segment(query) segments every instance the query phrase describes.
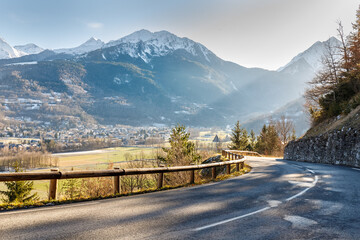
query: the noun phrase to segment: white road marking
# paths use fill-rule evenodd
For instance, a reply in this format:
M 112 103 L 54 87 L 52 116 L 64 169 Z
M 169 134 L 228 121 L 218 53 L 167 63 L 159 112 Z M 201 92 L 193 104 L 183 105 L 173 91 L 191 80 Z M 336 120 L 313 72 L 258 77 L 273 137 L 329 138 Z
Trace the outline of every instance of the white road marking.
M 270 206 L 266 207 L 263 208 L 256 211 L 252 212 L 236 217 L 225 220 L 218 222 L 193 229 L 193 231 L 199 231 L 210 228 L 227 223 L 233 221 L 247 217 L 253 215 L 257 214 L 270 209 L 276 207 L 282 203 L 281 201 L 272 200 L 268 201 L 268 202 Z M 302 191 L 290 197 L 285 200 L 287 202 L 292 200 L 302 195 L 312 188 L 317 184 L 318 180 L 318 176 L 315 175 L 315 179 L 314 180 L 311 184 L 312 185 L 308 187 Z M 306 169 L 308 171 L 314 174 L 316 173 L 313 170 L 307 169 Z
M 223 224 L 233 221 L 253 215 L 267 210 L 271 208 L 272 207 L 266 207 L 264 208 L 263 208 L 253 212 L 247 214 L 232 218 L 226 220 L 211 224 L 201 227 L 194 229 L 194 231 L 200 231 L 209 228 L 217 226 Z
M 22 214 L 31 212 L 44 211 L 56 209 L 61 209 L 74 207 L 81 206 L 85 206 L 90 205 L 99 204 L 99 202 L 91 202 L 89 203 L 74 203 L 67 206 L 65 205 L 59 205 L 55 206 L 47 207 L 46 206 L 32 209 L 20 209 L 15 211 L 11 211 L 2 213 L 0 213 L 0 216 L 5 215 Z
M 291 184 L 296 185 L 302 187 L 310 187 L 312 186 L 312 182 L 308 183 L 310 182 L 305 182 L 291 181 L 287 181 Z
M 318 176 L 315 176 L 315 179 L 311 186 L 307 188 L 295 195 L 286 199 L 285 201 L 290 201 L 302 195 L 312 188 L 317 184 L 318 180 Z
M 278 207 L 282 202 L 277 200 L 269 200 L 267 201 L 270 207 L 275 208 L 273 207 Z
M 311 219 L 299 216 L 293 215 L 295 216 L 289 215 L 285 215 L 284 219 L 292 223 L 292 228 L 305 229 L 313 225 L 318 224 L 317 222 Z
M 351 168 L 358 171 L 360 171 L 360 169 L 358 168 Z
M 308 171 L 312 173 L 312 174 L 316 174 L 315 173 L 314 171 L 310 169 L 305 169 Z

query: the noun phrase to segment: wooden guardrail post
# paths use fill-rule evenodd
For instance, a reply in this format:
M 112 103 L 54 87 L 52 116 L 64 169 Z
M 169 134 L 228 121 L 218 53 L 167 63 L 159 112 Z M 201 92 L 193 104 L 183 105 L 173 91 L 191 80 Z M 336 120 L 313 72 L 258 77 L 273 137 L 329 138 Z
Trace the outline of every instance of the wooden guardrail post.
M 216 179 L 216 167 L 212 167 L 212 179 Z
M 236 171 L 239 172 L 240 170 L 240 164 L 238 163 L 236 163 Z
M 164 186 L 163 185 L 164 173 L 162 172 L 160 173 L 159 173 L 158 177 L 157 188 L 160 189 Z M 165 167 L 162 165 L 160 165 L 160 167 Z
M 114 176 L 114 194 L 120 194 L 121 192 L 121 180 L 120 176 Z M 114 170 L 120 170 L 120 168 L 118 167 L 114 167 Z
M 227 166 L 226 164 L 226 168 L 227 174 L 230 174 L 231 172 L 231 166 L 229 163 Z
M 50 179 L 49 192 L 49 200 L 54 200 L 56 199 L 57 183 L 57 179 Z M 57 172 L 60 170 L 58 169 L 52 169 L 49 171 L 53 172 Z
M 189 182 L 190 184 L 194 184 L 195 182 L 195 170 L 190 170 L 190 181 Z M 193 164 L 192 164 L 190 165 L 195 165 Z
M 225 157 L 226 157 L 226 151 L 224 150 L 222 150 L 222 156 Z
M 241 169 L 245 168 L 244 167 L 244 162 L 239 163 L 241 164 Z

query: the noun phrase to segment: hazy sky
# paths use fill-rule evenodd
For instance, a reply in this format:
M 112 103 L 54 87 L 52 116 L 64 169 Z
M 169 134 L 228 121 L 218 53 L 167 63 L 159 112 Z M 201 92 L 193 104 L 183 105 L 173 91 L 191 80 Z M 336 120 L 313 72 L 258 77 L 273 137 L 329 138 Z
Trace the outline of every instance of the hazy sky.
M 347 32 L 351 30 L 351 24 L 355 19 L 355 14 L 360 1 L 356 0 L 128 0 L 124 1 L 116 0 L 18 0 L 0 0 L 0 36 L 12 45 L 23 44 L 31 42 L 45 48 L 57 48 L 78 46 L 92 36 L 107 41 L 116 39 L 141 29 L 147 29 L 151 31 L 167 30 L 181 37 L 187 37 L 203 44 L 221 58 L 234 62 L 247 67 L 260 67 L 270 69 L 276 69 L 291 60 L 295 55 L 309 47 L 318 40 L 323 41 L 336 34 L 336 21 L 341 20 Z

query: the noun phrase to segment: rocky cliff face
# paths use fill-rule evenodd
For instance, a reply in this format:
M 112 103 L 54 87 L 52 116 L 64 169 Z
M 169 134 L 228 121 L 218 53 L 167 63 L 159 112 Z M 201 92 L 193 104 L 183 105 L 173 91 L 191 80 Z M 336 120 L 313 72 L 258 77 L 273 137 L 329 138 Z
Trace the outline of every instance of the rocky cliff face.
M 334 130 L 328 133 L 316 136 L 307 137 L 291 142 L 286 146 L 284 154 L 284 159 L 310 162 L 331 164 L 352 166 L 356 167 L 360 167 L 360 131 L 351 127 L 347 128 L 343 128 L 340 130 Z

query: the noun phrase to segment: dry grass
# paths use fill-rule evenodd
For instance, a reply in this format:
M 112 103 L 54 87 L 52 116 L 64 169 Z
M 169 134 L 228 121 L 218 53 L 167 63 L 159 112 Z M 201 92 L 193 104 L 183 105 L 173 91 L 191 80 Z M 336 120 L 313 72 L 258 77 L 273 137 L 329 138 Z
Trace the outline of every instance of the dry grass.
M 98 194 L 101 192 L 96 192 L 92 194 L 73 196 L 73 198 L 66 197 L 62 196 L 63 197 L 57 198 L 60 200 L 50 200 L 52 201 L 44 200 L 35 202 L 31 202 L 26 204 L 22 203 L 10 204 L 0 204 L 0 211 L 7 210 L 23 208 L 35 207 L 39 207 L 49 205 L 55 205 L 71 203 L 83 201 L 97 200 L 99 199 L 119 197 L 123 197 L 131 195 L 141 194 L 158 191 L 162 191 L 166 190 L 192 186 L 205 184 L 214 181 L 219 181 L 238 176 L 242 175 L 251 171 L 251 167 L 245 164 L 244 168 L 239 172 L 235 172 L 235 166 L 232 167 L 232 173 L 229 175 L 218 175 L 215 180 L 208 178 L 202 178 L 199 174 L 195 174 L 195 184 L 190 184 L 186 183 L 178 185 L 166 185 L 160 189 L 156 189 L 156 187 L 151 187 L 142 189 L 137 191 L 129 192 L 124 191 L 120 194 L 113 194 L 110 189 L 106 189 L 107 193 Z M 106 180 L 101 184 L 106 184 Z M 111 178 L 103 178 L 105 179 L 113 179 Z
M 348 128 L 359 129 L 360 127 L 360 106 L 356 108 L 347 115 L 345 116 L 340 116 L 339 118 L 335 117 L 327 120 L 311 128 L 304 136 L 305 137 L 310 137 L 317 136 L 321 134 L 326 134 L 334 130 L 341 130 L 343 127 Z

